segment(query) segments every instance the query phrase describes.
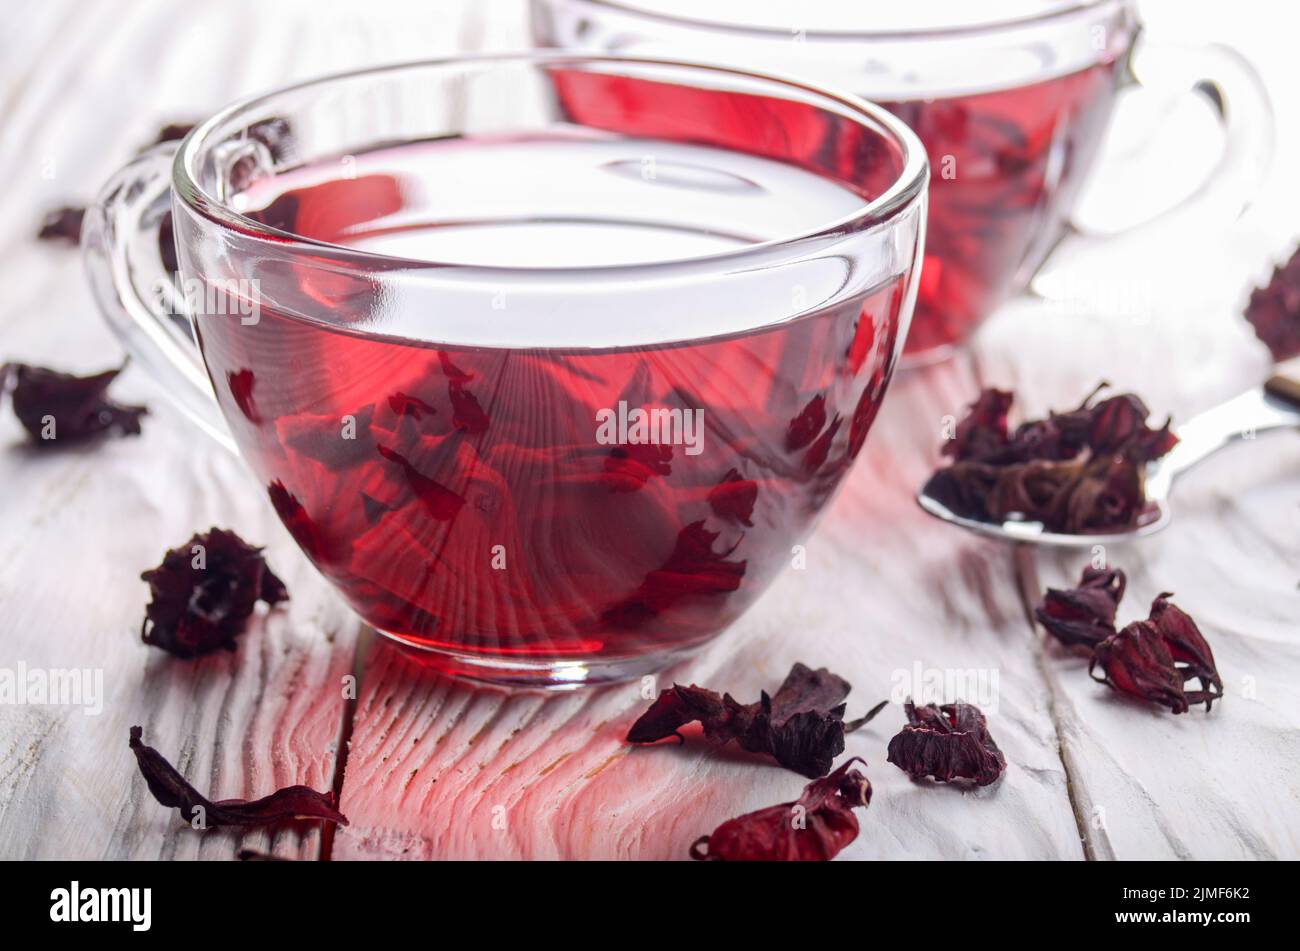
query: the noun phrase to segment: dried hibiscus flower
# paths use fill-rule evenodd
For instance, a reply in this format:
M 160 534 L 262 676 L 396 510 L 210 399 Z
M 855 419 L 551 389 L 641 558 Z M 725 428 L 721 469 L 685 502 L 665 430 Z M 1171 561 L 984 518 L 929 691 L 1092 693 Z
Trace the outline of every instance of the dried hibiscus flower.
M 169 123 L 162 126 L 156 134 L 154 138 L 142 151 L 157 145 L 168 142 L 178 141 L 186 137 L 196 124 L 192 122 L 185 122 L 181 123 Z
M 853 808 L 869 806 L 872 792 L 870 781 L 853 765 L 865 762 L 855 756 L 829 775 L 810 781 L 797 801 L 771 806 L 724 822 L 712 834 L 696 840 L 690 850 L 691 857 L 698 860 L 733 861 L 825 861 L 833 858 L 858 836 L 859 824 Z
M 142 743 L 142 727 L 132 726 L 129 732 L 129 744 L 150 792 L 159 803 L 169 808 L 179 808 L 183 819 L 197 828 L 206 829 L 228 826 L 262 826 L 298 819 L 318 819 L 345 825 L 349 822 L 336 808 L 332 792 L 319 792 L 305 786 L 297 785 L 284 788 L 258 800 L 231 800 L 211 801 L 203 796 L 156 750 Z
M 257 600 L 273 605 L 288 599 L 286 587 L 265 563 L 260 549 L 249 545 L 233 532 L 215 528 L 206 533 L 192 536 L 183 546 L 167 551 L 161 565 L 140 575 L 150 585 L 151 597 L 142 626 L 143 641 L 183 658 L 201 656 L 223 648 L 234 651 L 236 635 L 241 634 Z
M 86 208 L 79 206 L 61 206 L 48 212 L 42 220 L 37 236 L 41 241 L 57 241 L 75 245 L 79 244 Z
M 1126 581 L 1124 573 L 1121 569 L 1099 569 L 1089 566 L 1084 569 L 1079 585 L 1071 589 L 1048 589 L 1041 605 L 1035 609 L 1035 617 L 1053 636 L 1066 645 L 1092 648 L 1116 633 L 1115 622 L 1117 608 L 1125 589 Z
M 995 782 L 1006 769 L 1005 758 L 990 735 L 982 712 L 975 706 L 961 702 L 939 706 L 932 704 L 918 707 L 909 699 L 904 706 L 909 723 L 889 742 L 887 759 L 915 779 L 929 776 L 942 783 L 963 778 L 983 787 Z
M 141 431 L 139 418 L 147 413 L 146 407 L 121 405 L 108 398 L 105 392 L 126 366 L 85 377 L 80 377 L 42 367 L 14 363 L 0 366 L 0 394 L 12 388 L 13 411 L 36 446 L 71 445 L 111 432 L 123 435 L 138 435 Z
M 1170 593 L 1162 593 L 1154 600 L 1148 620 L 1134 622 L 1096 646 L 1090 670 L 1095 679 L 1123 693 L 1166 706 L 1175 714 L 1187 712 L 1191 704 L 1204 702 L 1208 711 L 1214 702 L 1222 697 L 1223 689 L 1210 647 L 1192 619 L 1169 601 Z M 1200 689 L 1188 691 L 1185 684 L 1193 680 L 1199 681 Z M 1094 671 L 1099 667 L 1104 675 L 1098 677 Z
M 749 752 L 768 754 L 783 766 L 811 778 L 826 775 L 834 758 L 844 751 L 844 735 L 867 723 L 885 704 L 878 705 L 864 717 L 846 725 L 843 720 L 850 684 L 824 668 L 813 670 L 797 662 L 773 697 L 763 692 L 758 702 L 740 705 L 733 697 L 693 685 L 675 685 L 662 693 L 629 730 L 627 740 L 633 743 L 652 743 L 673 735 L 681 739 L 679 728 L 696 720 L 702 723 L 706 738 L 719 745 L 733 740 Z
M 1041 522 L 1049 531 L 1080 533 L 1112 531 L 1133 526 L 1147 510 L 1144 483 L 1146 464 L 1166 454 L 1178 442 L 1166 422 L 1159 430 L 1147 426 L 1148 409 L 1139 398 L 1129 393 L 1097 400 L 1104 383 L 1071 412 L 1051 413 L 1047 419 L 1024 422 L 1012 432 L 1007 426 L 1012 394 L 993 389 L 983 390 L 942 451 L 955 461 L 932 474 L 923 491 L 959 516 L 996 523 L 1012 518 Z
M 1268 285 L 1253 290 L 1246 311 L 1246 317 L 1254 329 L 1257 336 L 1267 345 L 1275 360 L 1280 361 L 1300 354 L 1300 247 L 1284 265 L 1275 268 Z

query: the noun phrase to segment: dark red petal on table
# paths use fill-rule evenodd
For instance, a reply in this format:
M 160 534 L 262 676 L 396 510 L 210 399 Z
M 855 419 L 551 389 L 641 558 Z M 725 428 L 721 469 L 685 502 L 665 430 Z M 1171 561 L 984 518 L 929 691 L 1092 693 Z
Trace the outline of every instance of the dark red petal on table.
M 201 795 L 158 751 L 142 743 L 142 727 L 132 726 L 129 732 L 129 744 L 150 792 L 159 803 L 169 808 L 179 808 L 183 819 L 190 823 L 198 822 L 203 829 L 231 826 L 244 827 L 270 825 L 300 819 L 316 819 L 347 825 L 348 819 L 336 809 L 333 792 L 318 792 L 302 785 L 286 787 L 257 800 L 233 800 L 212 801 Z
M 1300 248 L 1298 248 L 1285 264 L 1275 268 L 1268 284 L 1253 291 L 1246 312 L 1246 317 L 1258 337 L 1267 345 L 1275 360 L 1281 361 L 1300 354 Z
M 856 838 L 861 830 L 853 808 L 869 806 L 872 792 L 870 782 L 854 765 L 865 762 L 855 756 L 832 773 L 809 783 L 797 801 L 771 806 L 724 822 L 710 835 L 702 837 L 691 846 L 691 857 L 701 860 L 728 861 L 826 861 L 833 858 Z
M 1035 617 L 1051 634 L 1064 644 L 1092 648 L 1116 632 L 1115 621 L 1117 608 L 1125 589 L 1126 580 L 1123 571 L 1118 569 L 1097 569 L 1089 566 L 1084 569 L 1079 585 L 1071 589 L 1048 589 L 1041 605 L 1035 609 Z
M 79 244 L 86 208 L 79 206 L 63 206 L 50 210 L 43 219 L 37 235 L 38 239 L 44 241 L 56 241 L 74 245 Z
M 909 699 L 904 706 L 909 723 L 889 742 L 887 759 L 915 779 L 930 777 L 942 783 L 964 778 L 982 787 L 995 782 L 1006 768 L 1005 758 L 990 735 L 982 712 L 975 706 L 961 702 L 940 706 L 933 704 L 917 707 Z
M 19 421 L 32 438 L 33 445 L 44 448 L 77 444 L 104 434 L 137 435 L 141 432 L 140 417 L 148 413 L 146 407 L 117 404 L 105 392 L 126 366 L 84 377 L 26 364 L 13 363 L 0 366 L 0 394 L 11 389 L 13 410 Z M 48 417 L 54 420 L 53 438 L 45 438 Z
M 201 656 L 222 649 L 235 650 L 237 636 L 242 633 L 258 599 L 272 605 L 288 599 L 287 588 L 265 563 L 260 549 L 249 545 L 233 532 L 214 528 L 207 533 L 196 534 L 179 547 L 167 551 L 160 565 L 140 575 L 149 584 L 151 596 L 142 626 L 142 641 L 185 659 Z
M 1168 707 L 1174 714 L 1187 712 L 1188 706 L 1183 689 L 1183 680 L 1156 626 L 1148 621 L 1136 621 L 1097 645 L 1090 668 L 1094 678 L 1120 692 L 1136 698 L 1143 699 Z M 1104 675 L 1098 678 L 1094 671 L 1100 667 Z
M 769 755 L 785 767 L 810 777 L 825 775 L 844 748 L 844 701 L 851 689 L 847 681 L 823 668 L 815 670 L 796 662 L 773 697 L 763 693 L 757 702 L 743 705 L 730 696 L 693 685 L 676 685 L 663 692 L 629 730 L 628 741 L 638 743 L 655 742 L 672 735 L 681 738 L 678 730 L 689 722 L 701 722 L 706 738 L 719 745 L 734 741 L 747 751 Z M 879 706 L 850 727 L 856 730 L 878 712 Z

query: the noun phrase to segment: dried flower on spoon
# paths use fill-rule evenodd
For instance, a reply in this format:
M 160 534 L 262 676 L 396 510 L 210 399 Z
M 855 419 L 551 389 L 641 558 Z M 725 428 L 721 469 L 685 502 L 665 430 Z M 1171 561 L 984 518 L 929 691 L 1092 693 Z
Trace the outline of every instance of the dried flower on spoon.
M 11 388 L 13 412 L 31 437 L 33 445 L 44 448 L 77 444 L 111 432 L 121 435 L 137 435 L 141 432 L 140 417 L 147 413 L 146 407 L 117 404 L 105 392 L 126 366 L 85 377 L 81 377 L 37 366 L 12 363 L 0 366 L 0 395 Z
M 347 825 L 347 818 L 336 809 L 332 792 L 319 792 L 305 786 L 297 785 L 284 788 L 258 800 L 230 800 L 212 801 L 203 796 L 156 750 L 142 743 L 142 727 L 132 726 L 129 732 L 129 745 L 151 793 L 158 802 L 168 808 L 179 808 L 183 819 L 196 828 L 204 830 L 224 826 L 261 826 L 299 819 L 316 819 Z
M 257 600 L 273 605 L 288 599 L 287 589 L 266 564 L 260 549 L 249 545 L 233 532 L 215 528 L 206 533 L 193 535 L 183 546 L 167 551 L 161 565 L 140 575 L 150 585 L 151 597 L 141 629 L 144 642 L 184 658 L 197 657 L 220 649 L 235 650 L 235 637 L 242 632 Z
M 983 390 L 942 451 L 954 461 L 932 474 L 923 491 L 959 516 L 997 523 L 1013 518 L 1041 522 L 1047 530 L 1076 534 L 1124 530 L 1135 524 L 1146 510 L 1144 482 L 1146 464 L 1168 452 L 1178 442 L 1166 423 L 1158 430 L 1146 426 L 1148 411 L 1141 399 L 1129 393 L 1098 400 L 1103 383 L 1074 410 L 1023 423 L 1012 432 L 1007 424 L 1012 394 L 994 389 Z
M 633 743 L 652 743 L 670 736 L 680 737 L 679 728 L 691 722 L 701 721 L 706 738 L 719 745 L 735 740 L 744 750 L 771 755 L 779 764 L 810 778 L 826 775 L 835 757 L 844 751 L 844 735 L 867 723 L 885 704 L 879 705 L 862 718 L 846 725 L 843 719 L 850 683 L 824 669 L 813 670 L 797 662 L 777 691 L 771 698 L 764 691 L 757 702 L 742 705 L 729 695 L 692 685 L 676 685 L 662 692 L 646 712 L 632 725 L 626 738 Z
M 855 756 L 829 775 L 809 783 L 797 801 L 772 806 L 729 820 L 721 825 L 710 835 L 701 837 L 691 846 L 690 856 L 698 860 L 733 861 L 825 861 L 833 858 L 858 836 L 859 824 L 853 808 L 869 806 L 872 790 L 869 780 L 853 765 L 866 762 Z
M 1246 311 L 1246 317 L 1254 329 L 1257 336 L 1267 345 L 1275 360 L 1281 361 L 1300 354 L 1300 247 L 1283 266 L 1275 268 L 1268 284 L 1253 291 Z
M 960 779 L 969 780 L 980 786 L 992 785 L 1006 769 L 1005 758 L 990 735 L 982 712 L 975 706 L 961 702 L 939 706 L 931 703 L 918 708 L 910 699 L 904 704 L 908 723 L 889 743 L 887 761 L 895 764 L 914 779 L 930 777 L 942 783 Z

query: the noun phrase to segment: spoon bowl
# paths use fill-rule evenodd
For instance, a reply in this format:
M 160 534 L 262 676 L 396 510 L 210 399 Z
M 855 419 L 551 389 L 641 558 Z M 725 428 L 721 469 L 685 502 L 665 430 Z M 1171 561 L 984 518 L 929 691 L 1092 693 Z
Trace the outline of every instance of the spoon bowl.
M 1130 528 L 1116 532 L 1075 534 L 1048 531 L 1041 522 L 1011 519 L 999 523 L 974 519 L 957 514 L 923 489 L 917 494 L 918 505 L 930 515 L 980 535 L 1007 541 L 1057 547 L 1086 547 L 1122 542 L 1151 535 L 1167 527 L 1172 519 L 1170 497 L 1176 478 L 1223 448 L 1267 432 L 1300 428 L 1300 356 L 1277 367 L 1274 375 L 1262 386 L 1248 391 L 1192 418 L 1175 432 L 1180 440 L 1164 458 L 1148 464 L 1145 481 L 1146 508 Z

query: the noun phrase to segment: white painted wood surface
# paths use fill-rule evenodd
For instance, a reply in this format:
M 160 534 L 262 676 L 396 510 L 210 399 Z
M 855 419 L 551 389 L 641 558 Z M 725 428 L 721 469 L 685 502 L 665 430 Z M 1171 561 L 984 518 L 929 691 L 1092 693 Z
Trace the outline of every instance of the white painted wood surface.
M 239 464 L 193 431 L 140 370 L 128 372 L 115 392 L 151 405 L 143 437 L 55 455 L 24 450 L 13 415 L 0 412 L 0 666 L 102 668 L 107 702 L 99 717 L 64 707 L 0 706 L 0 857 L 230 857 L 242 845 L 305 858 L 682 857 L 689 842 L 735 813 L 795 797 L 802 778 L 738 754 L 710 752 L 702 743 L 629 750 L 621 737 L 644 704 L 642 684 L 548 697 L 475 690 L 433 678 L 397 648 L 365 636 L 299 554 Z M 1247 288 L 1300 233 L 1298 68 L 1260 0 L 1221 23 L 1214 4 L 1151 2 L 1145 12 L 1153 31 L 1200 30 L 1243 47 L 1260 64 L 1279 103 L 1279 160 L 1260 205 L 1237 224 L 1186 235 L 1115 248 L 1097 297 L 1153 302 L 1120 310 L 1017 301 L 986 326 L 967 355 L 944 366 L 898 377 L 850 481 L 810 543 L 807 570 L 787 572 L 745 618 L 697 659 L 660 677 L 714 684 L 745 698 L 776 685 L 794 659 L 832 667 L 854 683 L 850 714 L 889 694 L 895 673 L 915 666 L 997 672 L 998 690 L 990 725 L 1010 764 L 1001 784 L 975 792 L 913 784 L 883 757 L 902 715 L 895 707 L 848 741 L 848 753 L 865 757 L 877 793 L 847 858 L 1300 857 L 1300 439 L 1287 433 L 1243 447 L 1191 475 L 1176 495 L 1177 521 L 1164 535 L 1106 554 L 1131 575 L 1121 619 L 1144 616 L 1153 595 L 1171 589 L 1212 641 L 1229 696 L 1212 712 L 1174 717 L 1127 702 L 1088 680 L 1083 663 L 1046 643 L 1025 616 L 1044 584 L 1062 585 L 1077 574 L 1085 555 L 1049 556 L 973 539 L 924 518 L 909 497 L 932 462 L 943 416 L 960 413 L 982 381 L 1016 388 L 1028 412 L 1074 404 L 1101 373 L 1180 419 L 1262 378 L 1266 356 L 1237 317 Z M 518 0 L 460 3 L 283 3 L 203 5 L 35 0 L 11 5 L 0 30 L 0 332 L 0 357 L 86 370 L 116 362 L 119 351 L 95 314 L 74 253 L 32 241 L 33 224 L 50 204 L 85 199 L 160 122 L 201 115 L 239 95 L 324 71 L 468 48 L 524 46 L 527 36 Z M 216 523 L 263 543 L 294 594 L 290 606 L 256 623 L 236 654 L 187 665 L 138 643 L 146 589 L 137 576 L 171 546 Z M 316 830 L 199 836 L 149 799 L 126 747 L 127 726 L 134 723 L 200 787 L 220 797 L 257 795 L 294 781 L 326 788 L 338 779 L 350 826 L 325 842 Z M 342 698 L 343 675 L 361 676 L 355 711 Z

